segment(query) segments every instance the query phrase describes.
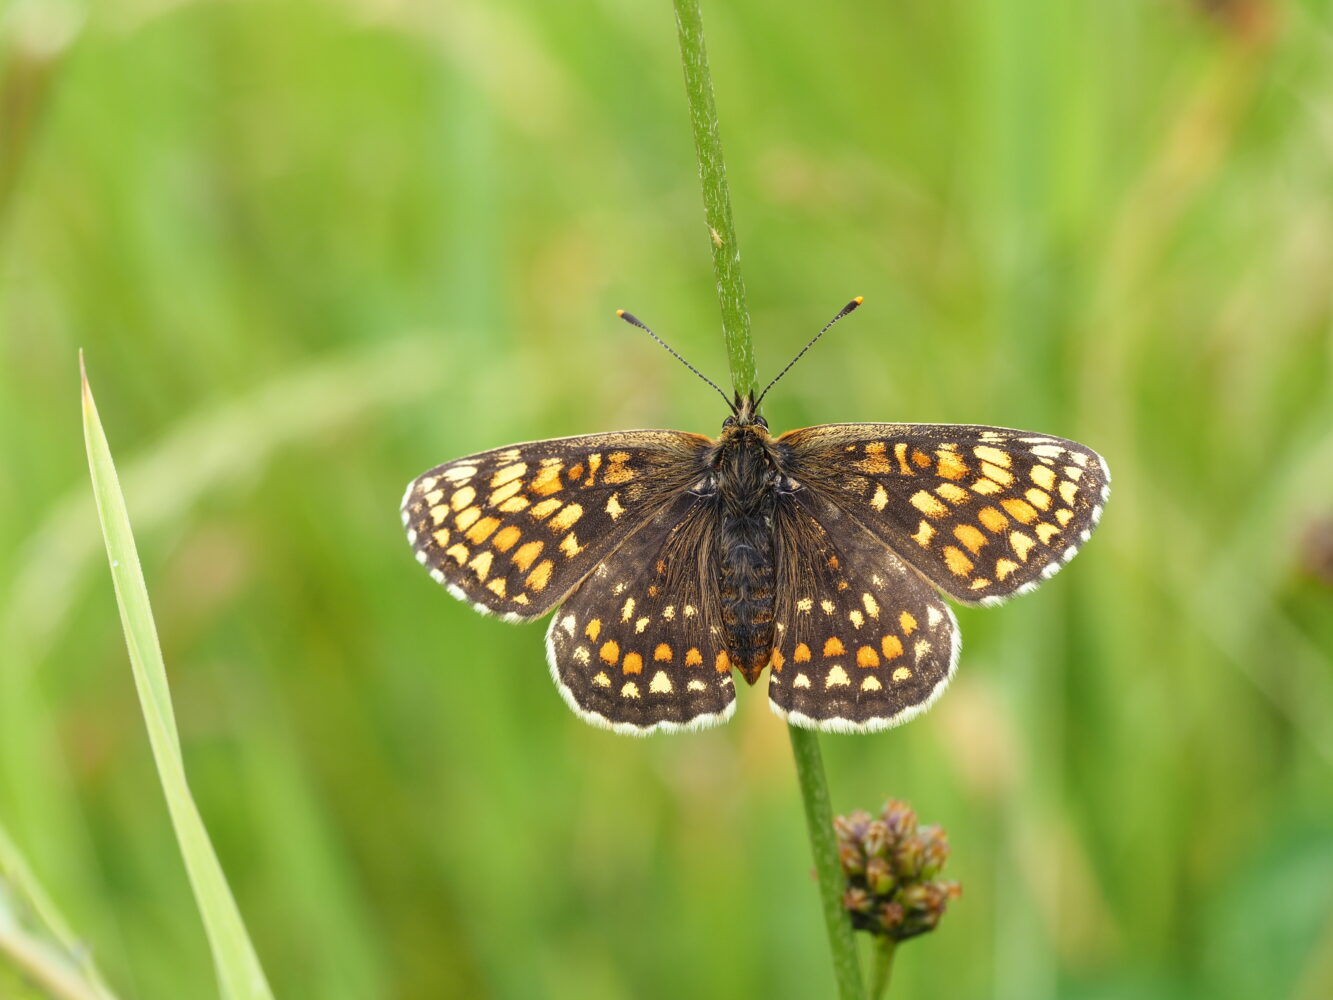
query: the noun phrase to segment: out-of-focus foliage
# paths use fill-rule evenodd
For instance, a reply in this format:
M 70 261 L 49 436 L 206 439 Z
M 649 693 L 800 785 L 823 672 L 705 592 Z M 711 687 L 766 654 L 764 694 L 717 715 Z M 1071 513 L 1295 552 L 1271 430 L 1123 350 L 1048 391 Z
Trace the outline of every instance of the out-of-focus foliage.
M 714 431 L 724 416 L 714 395 L 612 313 L 630 307 L 708 373 L 726 373 L 669 4 L 610 0 L 249 2 L 10 0 L 0 8 L 0 821 L 121 997 L 211 996 L 212 970 L 142 728 L 97 530 L 80 437 L 76 349 L 84 347 L 153 594 L 193 789 L 276 993 L 294 997 L 792 997 L 828 994 L 831 977 L 785 733 L 755 689 L 723 731 L 636 742 L 588 728 L 569 713 L 548 681 L 539 626 L 506 627 L 451 600 L 411 561 L 396 510 L 406 480 L 439 460 L 518 440 L 634 425 Z M 1314 551 L 1333 512 L 1333 21 L 1327 0 L 899 1 L 784 6 L 744 0 L 704 6 L 761 371 L 772 373 L 853 293 L 868 300 L 791 373 L 765 404 L 774 427 L 835 420 L 983 421 L 1084 439 L 1108 457 L 1116 482 L 1100 534 L 1050 586 L 999 611 L 960 611 L 966 644 L 956 685 L 930 714 L 896 732 L 823 741 L 837 810 L 898 796 L 950 830 L 950 874 L 967 888 L 943 927 L 899 955 L 893 988 L 915 998 L 1319 998 L 1333 993 L 1333 597 Z

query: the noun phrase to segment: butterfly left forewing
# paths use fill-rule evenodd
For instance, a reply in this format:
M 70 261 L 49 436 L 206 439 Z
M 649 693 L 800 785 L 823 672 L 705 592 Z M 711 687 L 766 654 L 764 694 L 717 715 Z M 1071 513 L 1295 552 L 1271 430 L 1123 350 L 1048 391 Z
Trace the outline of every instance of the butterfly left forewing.
M 708 444 L 707 437 L 675 431 L 644 430 L 591 435 L 526 443 L 469 456 L 433 468 L 410 483 L 402 504 L 402 519 L 417 558 L 450 593 L 481 611 L 516 621 L 535 620 L 556 605 L 597 565 L 698 477 L 700 450 Z
M 1034 588 L 1072 559 L 1097 525 L 1109 493 L 1109 470 L 1099 454 L 1078 442 L 1025 431 L 969 425 L 834 424 L 806 428 L 781 435 L 791 476 L 805 487 L 823 493 L 945 593 L 962 602 L 989 605 Z

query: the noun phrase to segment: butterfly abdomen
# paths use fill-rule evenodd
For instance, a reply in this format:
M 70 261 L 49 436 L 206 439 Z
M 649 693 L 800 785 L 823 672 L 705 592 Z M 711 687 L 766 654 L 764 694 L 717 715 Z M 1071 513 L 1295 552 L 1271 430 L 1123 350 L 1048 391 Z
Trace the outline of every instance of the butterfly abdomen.
M 718 497 L 721 509 L 721 523 L 717 538 L 718 589 L 723 622 L 727 630 L 728 658 L 750 684 L 756 683 L 772 652 L 775 573 L 772 522 L 775 497 L 772 486 L 774 472 L 766 433 L 747 427 L 724 439 L 716 467 Z

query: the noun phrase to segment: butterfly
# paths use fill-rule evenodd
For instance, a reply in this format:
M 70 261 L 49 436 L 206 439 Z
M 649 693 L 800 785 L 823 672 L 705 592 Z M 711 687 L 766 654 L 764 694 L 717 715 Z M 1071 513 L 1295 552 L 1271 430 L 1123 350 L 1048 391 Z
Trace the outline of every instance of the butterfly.
M 482 452 L 434 467 L 408 484 L 401 516 L 417 560 L 455 597 L 508 622 L 530 622 L 556 609 L 546 634 L 547 659 L 558 690 L 575 713 L 593 724 L 631 735 L 700 728 L 726 722 L 735 709 L 734 672 L 753 686 L 767 668 L 771 709 L 791 724 L 828 731 L 867 732 L 895 726 L 927 710 L 941 694 L 956 670 L 960 649 L 959 625 L 942 595 L 961 603 L 989 606 L 1034 589 L 1072 559 L 1099 521 L 1109 494 L 1110 471 L 1100 455 L 1080 443 L 1043 434 L 983 425 L 856 423 L 819 425 L 772 435 L 758 407 L 766 393 L 825 331 L 862 302 L 858 297 L 837 314 L 758 396 L 722 396 L 731 410 L 717 438 L 675 430 L 632 430 L 545 440 Z M 620 314 L 689 364 L 632 315 Z

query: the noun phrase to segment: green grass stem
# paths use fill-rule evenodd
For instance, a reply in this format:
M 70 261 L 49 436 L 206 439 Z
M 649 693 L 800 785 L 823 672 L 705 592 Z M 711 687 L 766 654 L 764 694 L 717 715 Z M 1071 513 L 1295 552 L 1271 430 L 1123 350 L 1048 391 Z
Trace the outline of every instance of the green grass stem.
M 83 423 L 91 477 L 134 678 L 154 758 L 178 842 L 210 946 L 223 1000 L 271 1000 L 272 994 L 187 782 L 161 649 L 122 491 L 81 359 Z

